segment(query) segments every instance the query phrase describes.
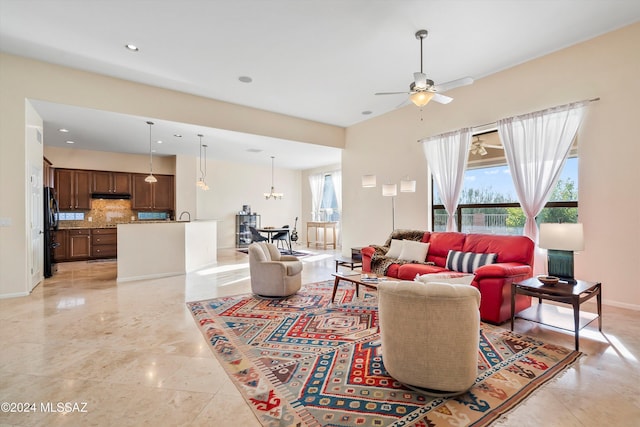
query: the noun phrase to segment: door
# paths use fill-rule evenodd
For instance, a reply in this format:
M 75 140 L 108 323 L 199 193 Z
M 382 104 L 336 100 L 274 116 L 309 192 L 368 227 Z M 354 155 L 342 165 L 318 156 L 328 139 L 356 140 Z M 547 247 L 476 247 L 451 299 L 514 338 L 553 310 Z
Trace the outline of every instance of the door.
M 159 210 L 174 210 L 174 180 L 172 175 L 156 175 L 157 180 L 156 184 L 152 184 L 154 187 L 153 200 L 153 208 Z
M 74 209 L 75 203 L 73 196 L 73 174 L 71 170 L 63 169 L 56 169 L 55 174 L 55 185 L 59 207 L 62 210 L 67 210 Z
M 43 278 L 44 254 L 44 214 L 42 182 L 42 164 L 31 165 L 30 180 L 30 215 L 31 255 L 29 258 L 31 278 L 29 286 L 29 293 Z
M 131 174 L 127 173 L 113 172 L 112 175 L 112 192 L 118 194 L 131 194 Z
M 133 174 L 132 179 L 133 183 L 132 200 L 132 209 L 148 209 L 152 208 L 152 184 L 148 183 L 144 181 L 146 175 L 138 174 Z
M 91 175 L 92 175 L 92 193 L 96 193 L 105 194 L 112 192 L 111 177 L 111 172 L 93 171 Z
M 75 209 L 84 209 L 88 210 L 91 209 L 91 180 L 90 182 L 91 175 L 89 171 L 80 170 L 76 170 L 74 174 L 75 176 Z

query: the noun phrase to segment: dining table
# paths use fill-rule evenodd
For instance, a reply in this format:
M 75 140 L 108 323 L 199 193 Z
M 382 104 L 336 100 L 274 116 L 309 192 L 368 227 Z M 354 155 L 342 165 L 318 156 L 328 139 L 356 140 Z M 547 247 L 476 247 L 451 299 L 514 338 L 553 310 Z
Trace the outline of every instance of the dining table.
M 287 233 L 287 242 L 291 253 L 291 241 L 290 228 L 286 227 L 263 227 L 259 228 L 255 228 L 258 232 L 267 234 L 268 241 L 273 244 L 273 236 L 278 233 L 283 232 Z

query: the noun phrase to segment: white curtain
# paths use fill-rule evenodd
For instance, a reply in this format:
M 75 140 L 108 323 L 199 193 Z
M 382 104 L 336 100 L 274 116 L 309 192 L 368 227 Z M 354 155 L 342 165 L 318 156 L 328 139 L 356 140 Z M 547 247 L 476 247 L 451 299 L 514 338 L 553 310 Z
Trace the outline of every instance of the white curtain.
M 331 177 L 333 185 L 337 203 L 338 210 L 340 215 L 340 220 L 338 224 L 338 240 L 337 244 L 341 247 L 341 234 L 342 212 L 342 180 L 341 171 L 338 170 L 331 173 Z
M 323 174 L 315 174 L 309 176 L 309 182 L 311 191 L 312 203 L 312 221 L 320 220 L 319 215 L 319 211 L 321 204 L 323 195 L 324 179 Z
M 526 217 L 524 234 L 537 243 L 538 231 L 535 219 L 545 205 L 558 180 L 589 101 L 583 101 L 520 116 L 499 120 L 498 125 L 499 135 L 504 146 L 506 158 L 520 204 Z
M 464 178 L 464 172 L 467 165 L 468 153 L 472 135 L 469 127 L 457 131 L 431 137 L 423 140 L 423 149 L 430 169 L 437 186 L 438 192 L 448 214 L 447 231 L 456 231 L 454 218 Z
M 332 181 L 337 202 L 338 209 L 341 215 L 342 211 L 342 182 L 341 171 L 335 171 L 331 173 L 331 177 Z

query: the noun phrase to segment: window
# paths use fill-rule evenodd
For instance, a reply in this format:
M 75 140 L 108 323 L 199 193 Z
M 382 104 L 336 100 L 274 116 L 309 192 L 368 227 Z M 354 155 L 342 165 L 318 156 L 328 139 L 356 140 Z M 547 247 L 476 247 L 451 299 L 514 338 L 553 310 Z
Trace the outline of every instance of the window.
M 525 222 L 525 216 L 519 204 L 507 164 L 484 166 L 468 169 L 465 173 L 464 184 L 455 218 L 459 230 L 466 233 L 512 234 L 517 235 L 522 234 Z M 569 157 L 566 162 L 562 173 L 545 207 L 535 220 L 539 223 L 558 222 L 576 223 L 578 202 L 578 157 Z M 447 214 L 439 197 L 436 187 L 433 183 L 433 202 L 432 207 L 434 231 L 446 231 Z
M 322 199 L 320 206 L 320 217 L 325 221 L 340 221 L 340 216 L 339 207 L 331 173 L 324 176 L 324 181 Z

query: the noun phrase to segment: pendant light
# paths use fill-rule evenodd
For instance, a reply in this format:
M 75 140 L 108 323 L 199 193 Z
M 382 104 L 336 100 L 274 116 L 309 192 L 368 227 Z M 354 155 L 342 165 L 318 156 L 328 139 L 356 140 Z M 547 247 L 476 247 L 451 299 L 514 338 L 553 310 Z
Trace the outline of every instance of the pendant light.
M 270 193 L 264 193 L 265 199 L 268 200 L 272 198 L 275 200 L 284 198 L 282 193 L 275 193 L 274 190 L 274 156 L 271 156 L 272 162 L 272 172 L 271 189 Z
M 207 145 L 202 145 L 202 140 L 203 134 L 198 134 L 200 141 L 200 150 L 199 165 L 201 176 L 198 180 L 196 184 L 197 186 L 205 191 L 207 191 L 209 188 L 205 181 L 207 170 L 207 160 L 206 151 Z M 204 170 L 203 167 L 203 160 L 202 162 L 203 154 L 203 148 L 204 150 L 204 158 L 205 156 L 204 165 Z
M 150 166 L 150 174 L 146 177 L 144 181 L 148 183 L 156 183 L 157 181 L 156 177 L 153 174 L 153 163 L 152 148 L 151 127 L 154 123 L 150 121 L 145 122 L 149 125 L 149 144 Z

